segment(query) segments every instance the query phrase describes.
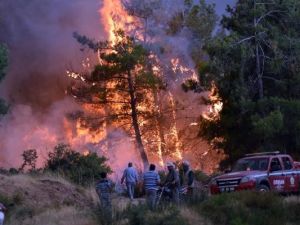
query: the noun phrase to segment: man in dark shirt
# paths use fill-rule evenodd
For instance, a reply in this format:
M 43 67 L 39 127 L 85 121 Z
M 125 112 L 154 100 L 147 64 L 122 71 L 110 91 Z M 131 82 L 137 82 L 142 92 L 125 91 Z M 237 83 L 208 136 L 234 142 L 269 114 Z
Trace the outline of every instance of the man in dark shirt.
M 106 172 L 102 172 L 100 175 L 101 179 L 97 182 L 96 187 L 96 191 L 98 195 L 100 200 L 103 217 L 104 218 L 106 223 L 109 224 L 111 224 L 112 217 L 112 213 L 111 194 L 113 186 L 112 182 L 108 179 L 107 178 L 107 174 Z
M 183 173 L 181 177 L 181 183 L 182 187 L 187 189 L 187 193 L 189 197 L 192 197 L 193 193 L 194 185 L 194 172 L 192 170 L 188 161 L 183 161 L 182 166 Z
M 179 195 L 180 181 L 178 172 L 175 170 L 175 166 L 172 162 L 168 162 L 167 164 L 168 172 L 165 183 L 163 184 L 165 185 L 171 190 L 172 194 L 172 201 L 177 204 L 179 204 Z

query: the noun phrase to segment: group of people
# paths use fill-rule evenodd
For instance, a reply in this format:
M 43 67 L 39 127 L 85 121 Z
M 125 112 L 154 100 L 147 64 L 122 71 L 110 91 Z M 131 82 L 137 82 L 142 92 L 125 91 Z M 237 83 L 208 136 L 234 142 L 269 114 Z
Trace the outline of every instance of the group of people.
M 178 171 L 174 163 L 169 162 L 167 164 L 168 173 L 166 177 L 162 182 L 159 174 L 156 170 L 156 166 L 154 164 L 150 164 L 148 171 L 144 172 L 142 179 L 139 179 L 138 173 L 131 162 L 128 163 L 128 167 L 124 170 L 123 175 L 121 179 L 121 184 L 125 183 L 127 188 L 128 197 L 133 201 L 135 194 L 135 190 L 138 184 L 142 181 L 146 196 L 146 202 L 150 209 L 154 209 L 157 204 L 157 196 L 158 190 L 162 187 L 168 188 L 171 194 L 170 195 L 171 201 L 178 205 L 180 201 L 179 195 L 180 189 L 185 189 L 188 196 L 190 196 L 193 194 L 194 182 L 194 174 L 192 170 L 188 161 L 182 161 L 182 166 Z M 110 193 L 111 193 L 113 188 L 113 184 L 107 177 L 107 173 L 102 173 L 100 181 L 96 185 L 96 190 L 99 196 L 101 204 L 102 209 L 107 215 L 111 215 L 112 209 Z

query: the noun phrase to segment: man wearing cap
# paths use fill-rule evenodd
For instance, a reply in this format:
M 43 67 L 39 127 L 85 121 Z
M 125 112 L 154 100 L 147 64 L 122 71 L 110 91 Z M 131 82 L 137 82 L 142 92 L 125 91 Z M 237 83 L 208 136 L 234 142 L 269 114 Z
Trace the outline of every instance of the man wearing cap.
M 191 169 L 190 167 L 190 163 L 187 161 L 183 161 L 182 165 L 183 173 L 181 177 L 181 183 L 183 187 L 187 188 L 187 195 L 191 197 L 193 193 L 194 185 L 194 173 Z
M 179 204 L 179 196 L 180 180 L 178 172 L 175 170 L 175 166 L 172 162 L 168 162 L 167 164 L 168 172 L 166 179 L 165 183 L 164 181 L 164 185 L 165 185 L 171 190 L 172 194 L 172 201 L 177 204 Z
M 129 161 L 128 166 L 124 171 L 123 175 L 121 179 L 121 183 L 123 183 L 125 181 L 126 183 L 128 195 L 131 201 L 134 197 L 134 193 L 135 187 L 138 182 L 138 175 L 136 170 L 131 162 L 130 163 Z

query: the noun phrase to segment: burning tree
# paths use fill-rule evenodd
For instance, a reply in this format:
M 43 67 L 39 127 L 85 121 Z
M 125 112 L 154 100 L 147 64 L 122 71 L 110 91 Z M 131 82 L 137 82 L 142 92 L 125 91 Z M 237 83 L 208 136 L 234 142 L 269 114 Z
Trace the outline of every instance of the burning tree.
M 102 116 L 97 115 L 95 119 L 86 117 L 86 121 L 94 123 L 98 127 L 104 124 L 124 128 L 135 137 L 136 145 L 139 152 L 145 168 L 147 167 L 149 163 L 142 138 L 141 126 L 146 127 L 147 121 L 154 117 L 152 105 L 152 90 L 164 87 L 161 81 L 153 72 L 149 57 L 149 52 L 147 51 L 131 37 L 125 35 L 124 31 L 115 31 L 116 38 L 114 43 L 108 42 L 93 43 L 87 38 L 77 35 L 76 38 L 83 44 L 87 44 L 95 50 L 99 52 L 99 59 L 100 63 L 96 65 L 91 74 L 77 76 L 82 84 L 72 87 L 71 92 L 78 100 L 93 107 L 102 108 Z

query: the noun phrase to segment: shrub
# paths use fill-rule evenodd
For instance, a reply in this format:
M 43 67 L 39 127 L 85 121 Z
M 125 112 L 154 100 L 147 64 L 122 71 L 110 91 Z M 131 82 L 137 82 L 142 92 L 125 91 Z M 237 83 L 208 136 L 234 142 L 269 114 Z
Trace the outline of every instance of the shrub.
M 211 178 L 211 177 L 204 173 L 203 171 L 199 170 L 195 170 L 194 172 L 195 180 L 202 183 L 203 184 L 208 184 Z
M 36 164 L 38 157 L 36 149 L 28 149 L 23 152 L 21 156 L 23 157 L 23 163 L 21 167 L 20 168 L 21 172 L 22 171 L 24 170 L 26 166 L 28 167 L 29 171 L 34 171 L 36 167 Z
M 128 220 L 128 224 L 133 225 L 188 225 L 188 223 L 181 217 L 178 209 L 174 207 L 170 207 L 163 209 L 165 210 L 153 211 L 149 210 L 147 206 L 143 205 L 136 205 L 138 206 L 133 206 L 124 211 L 123 214 L 126 218 Z
M 111 169 L 104 163 L 108 160 L 104 157 L 99 157 L 96 153 L 92 153 L 85 156 L 71 149 L 69 145 L 59 144 L 54 149 L 54 151 L 48 154 L 48 159 L 46 163 L 45 170 L 49 170 L 53 172 L 56 172 L 68 178 L 72 181 L 78 184 L 83 185 L 88 185 L 92 183 L 97 179 L 100 179 L 100 172 L 106 172 L 110 173 Z
M 285 214 L 283 202 L 280 196 L 278 196 L 272 193 L 243 192 L 238 192 L 236 193 L 224 194 L 213 196 L 207 200 L 203 202 L 203 204 L 196 206 L 197 210 L 217 224 L 223 224 L 234 225 L 238 224 L 245 225 L 256 225 L 265 224 L 280 225 L 285 224 Z

